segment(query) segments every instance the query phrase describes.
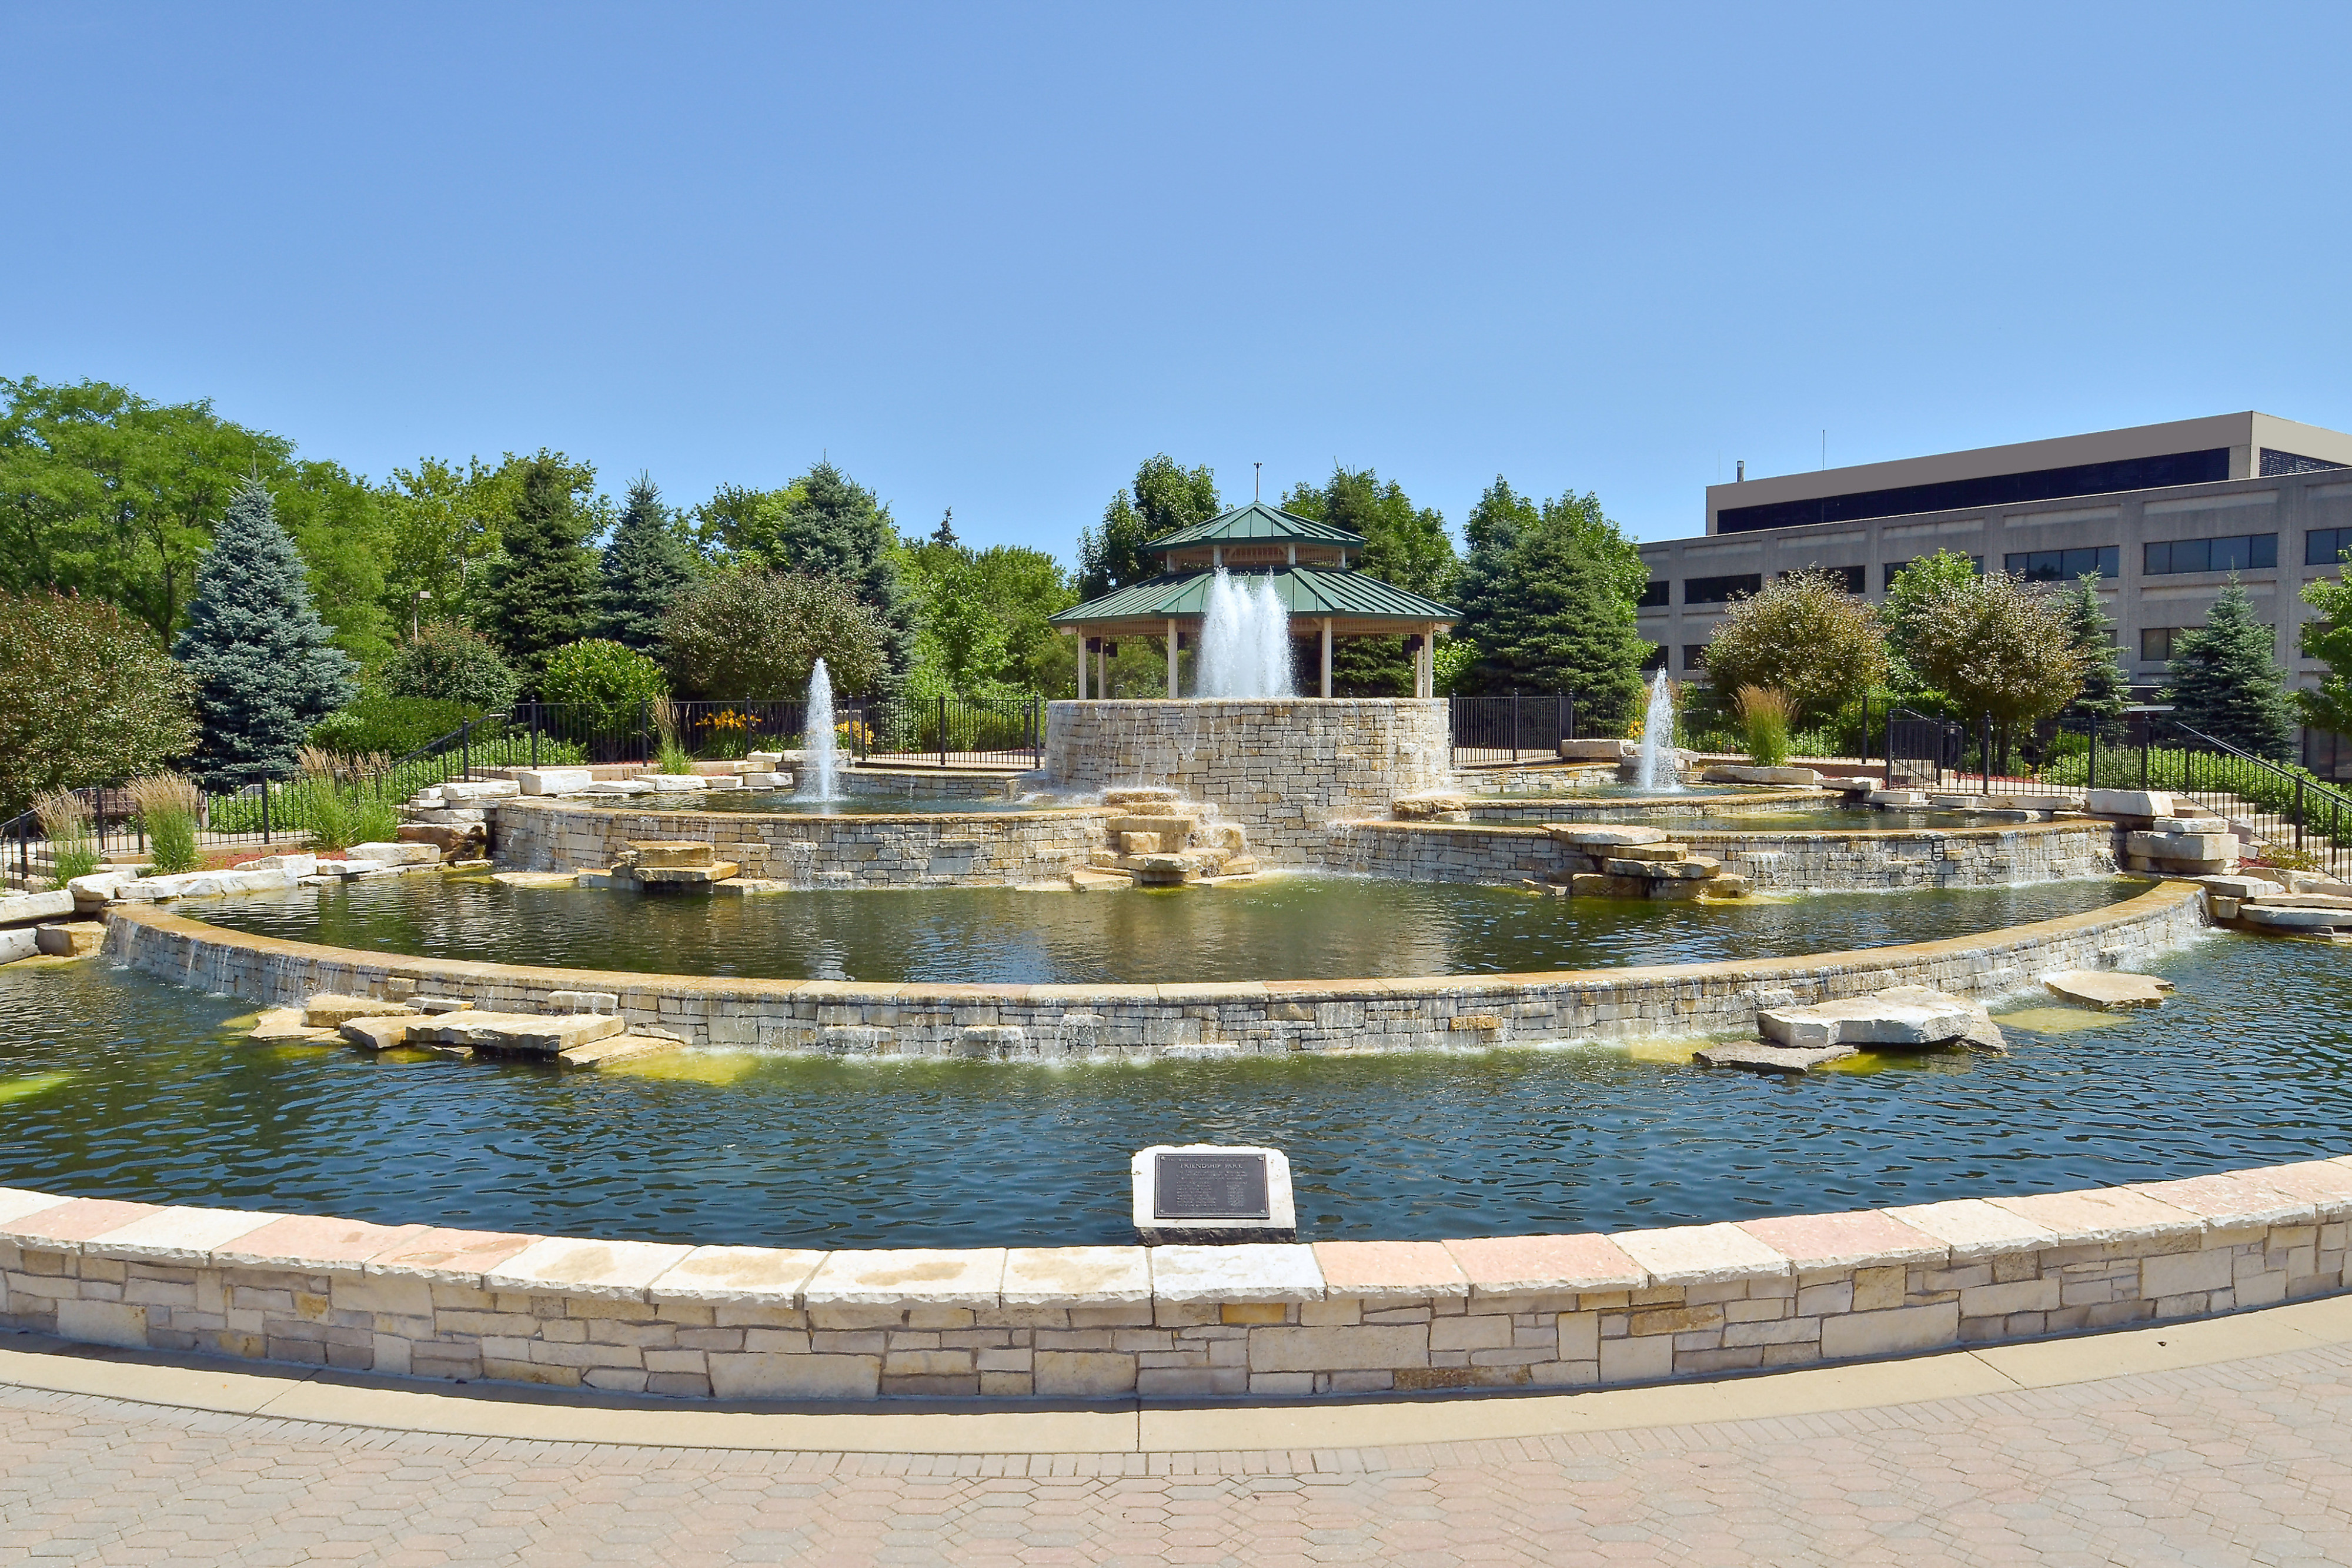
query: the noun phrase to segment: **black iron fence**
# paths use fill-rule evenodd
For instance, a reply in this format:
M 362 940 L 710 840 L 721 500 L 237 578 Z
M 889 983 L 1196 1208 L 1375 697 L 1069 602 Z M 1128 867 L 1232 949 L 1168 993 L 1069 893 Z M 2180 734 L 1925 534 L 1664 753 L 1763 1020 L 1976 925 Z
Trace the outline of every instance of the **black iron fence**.
M 2095 729 L 2061 729 L 2042 775 L 2051 782 L 2074 787 L 2161 791 L 2188 800 L 2204 813 L 2242 824 L 2267 846 L 2258 858 L 2273 865 L 2321 872 L 2334 878 L 2352 881 L 2352 796 L 2304 770 L 2273 762 L 2160 714 L 2142 715 L 2125 738 L 2102 736 Z
M 1448 699 L 1452 764 L 1457 767 L 1495 766 L 1558 759 L 1560 741 L 1579 738 L 1577 700 L 1574 693 L 1550 695 L 1458 697 Z

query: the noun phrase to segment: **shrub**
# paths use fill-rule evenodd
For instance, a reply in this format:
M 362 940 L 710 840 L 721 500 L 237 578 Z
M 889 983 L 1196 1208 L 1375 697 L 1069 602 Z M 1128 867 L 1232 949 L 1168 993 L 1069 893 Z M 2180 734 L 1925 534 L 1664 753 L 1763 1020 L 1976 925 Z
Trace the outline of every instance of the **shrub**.
M 677 709 L 669 698 L 664 695 L 651 703 L 651 717 L 659 737 L 657 771 L 666 775 L 692 775 L 695 770 L 693 755 L 680 743 Z
M 459 728 L 464 722 L 481 716 L 482 710 L 469 704 L 446 699 L 392 695 L 369 692 L 349 706 L 325 716 L 313 726 L 308 737 L 309 745 L 339 753 L 377 753 L 401 757 Z
M 652 659 L 609 639 L 584 639 L 562 645 L 549 654 L 540 694 L 548 702 L 575 706 L 583 728 L 591 730 L 635 729 L 642 706 L 666 695 L 661 667 Z
M 1790 753 L 1790 731 L 1796 706 L 1787 695 L 1777 690 L 1748 685 L 1738 687 L 1735 700 L 1745 747 L 1752 761 L 1759 767 L 1774 768 L 1785 765 Z
M 338 754 L 311 745 L 299 753 L 300 777 L 287 793 L 289 821 L 306 828 L 309 844 L 313 851 L 341 851 L 358 843 L 389 841 L 395 836 L 399 825 L 396 809 L 372 785 L 384 775 L 385 762 L 382 757 Z
M 159 874 L 173 874 L 193 871 L 199 863 L 195 835 L 203 800 L 195 783 L 182 775 L 163 773 L 135 779 L 128 787 L 149 845 L 152 871 Z
M 1790 705 L 1789 723 L 1816 723 L 1832 717 L 1885 682 L 1889 667 L 1885 639 L 1878 616 L 1865 601 L 1847 591 L 1842 576 L 1810 568 L 1770 581 L 1757 593 L 1733 602 L 1706 645 L 1706 669 L 1717 690 L 1735 693 L 1750 686 L 1778 694 Z
M 520 679 L 488 639 L 464 626 L 444 622 L 424 623 L 415 639 L 404 643 L 380 671 L 377 678 L 385 695 L 460 705 L 474 712 L 505 712 L 514 704 Z
M 90 808 L 77 793 L 60 790 L 45 793 L 33 805 L 52 852 L 52 888 L 63 889 L 75 878 L 91 874 L 102 861 L 92 830 Z
M 688 695 L 720 698 L 797 698 L 804 693 L 816 659 L 825 658 L 836 692 L 863 695 L 874 691 L 883 677 L 889 629 L 880 614 L 857 598 L 850 583 L 832 577 L 740 568 L 689 584 L 672 600 L 662 622 L 664 656 L 678 689 Z
M 0 817 L 16 815 L 45 791 L 117 783 L 184 756 L 195 741 L 193 681 L 156 644 L 144 623 L 105 601 L 43 591 L 22 596 L 0 595 Z

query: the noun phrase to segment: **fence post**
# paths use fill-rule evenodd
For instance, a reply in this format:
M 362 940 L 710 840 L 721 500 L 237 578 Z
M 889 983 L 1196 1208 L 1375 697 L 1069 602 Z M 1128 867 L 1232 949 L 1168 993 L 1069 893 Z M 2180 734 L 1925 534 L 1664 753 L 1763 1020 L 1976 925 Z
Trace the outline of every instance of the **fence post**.
M 649 701 L 641 698 L 640 708 L 639 735 L 641 758 L 648 764 L 653 760 L 653 751 L 650 739 Z
M 1029 702 L 1029 723 L 1033 768 L 1042 768 L 1042 713 L 1043 698 L 1034 694 Z
M 2099 730 L 2098 722 L 2095 717 L 2089 728 L 2085 781 L 2087 805 L 2087 791 L 2097 787 L 2096 764 L 2097 760 Z
M 1511 764 L 1516 768 L 1519 759 L 1519 698 L 1515 692 L 1509 699 L 1509 733 Z
M 948 701 L 943 693 L 938 699 L 940 731 L 940 766 L 944 769 L 948 765 L 949 738 L 948 732 Z
M 2150 772 L 2149 749 L 2152 739 L 2152 727 L 2143 729 L 2141 750 L 2142 754 L 2141 779 L 2141 789 L 2144 793 L 2149 789 Z
M 269 812 L 269 781 L 266 774 L 260 780 L 260 810 L 262 839 L 265 846 L 271 842 L 271 825 Z
M 535 702 L 531 705 L 530 739 L 530 766 L 535 769 L 538 766 L 539 735 L 539 705 Z
M 470 781 L 470 719 L 461 721 L 461 780 Z

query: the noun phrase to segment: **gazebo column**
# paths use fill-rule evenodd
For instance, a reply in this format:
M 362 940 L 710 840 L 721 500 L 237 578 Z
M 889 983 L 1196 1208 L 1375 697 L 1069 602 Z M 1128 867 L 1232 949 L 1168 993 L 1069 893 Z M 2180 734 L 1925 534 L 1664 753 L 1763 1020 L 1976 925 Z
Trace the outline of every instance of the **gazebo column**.
M 1320 697 L 1329 699 L 1333 694 L 1333 618 L 1327 616 L 1321 619 L 1320 632 Z
M 1172 617 L 1166 621 L 1167 695 L 1171 700 L 1179 698 L 1179 637 L 1177 622 Z
M 1082 630 L 1076 634 L 1077 655 L 1076 664 L 1077 697 L 1081 702 L 1088 698 L 1087 640 Z
M 1097 697 L 1108 698 L 1108 639 L 1097 639 Z
M 1433 695 L 1433 627 L 1423 627 L 1420 636 L 1420 646 L 1416 651 L 1414 663 L 1415 677 L 1415 697 L 1425 698 Z

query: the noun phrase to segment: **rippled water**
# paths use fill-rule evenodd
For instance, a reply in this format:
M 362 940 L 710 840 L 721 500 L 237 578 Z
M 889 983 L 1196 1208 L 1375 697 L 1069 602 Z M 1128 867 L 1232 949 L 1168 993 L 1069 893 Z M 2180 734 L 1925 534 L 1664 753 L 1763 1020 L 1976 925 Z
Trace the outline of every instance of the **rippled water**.
M 1221 887 L 1077 894 L 991 888 L 794 893 L 762 896 L 510 887 L 487 880 L 384 879 L 299 893 L 281 901 L 246 898 L 191 912 L 239 929 L 341 946 L 512 963 L 688 974 L 903 982 L 1138 983 L 1530 971 L 1748 957 L 1925 941 L 2093 909 L 2145 890 L 2145 882 L 2118 878 L 2025 887 L 1822 895 L 1711 904 L 1549 898 L 1508 888 L 1333 877 L 1282 876 Z
M 641 812 L 647 810 L 835 816 L 988 813 L 1062 807 L 1073 802 L 1052 797 L 950 797 L 901 795 L 877 791 L 845 794 L 839 800 L 825 801 L 801 799 L 791 791 L 732 789 L 710 791 L 689 791 L 677 797 L 659 800 L 647 796 L 603 802 L 588 797 L 590 803 L 614 810 Z
M 1676 814 L 1633 814 L 1592 820 L 1659 828 L 1671 832 L 1871 831 L 2000 827 L 2006 825 L 1964 812 L 1926 811 L 1906 812 L 1828 806 L 1773 811 Z
M 654 1064 L 667 1078 L 247 1043 L 223 1024 L 244 1005 L 91 967 L 0 968 L 0 1183 L 94 1195 L 650 1239 L 816 1246 L 1127 1242 L 1128 1155 L 1154 1142 L 1254 1142 L 1289 1152 L 1307 1238 L 1424 1238 L 1662 1225 L 2111 1183 L 2352 1152 L 2352 955 L 2343 949 L 2218 936 L 2149 967 L 2180 987 L 2163 1009 L 2069 1033 L 2011 1029 L 2008 1058 L 1954 1057 L 1782 1082 L 1692 1069 L 1600 1047 L 1432 1056 L 1042 1067 L 954 1062 L 862 1062 L 695 1054 Z

